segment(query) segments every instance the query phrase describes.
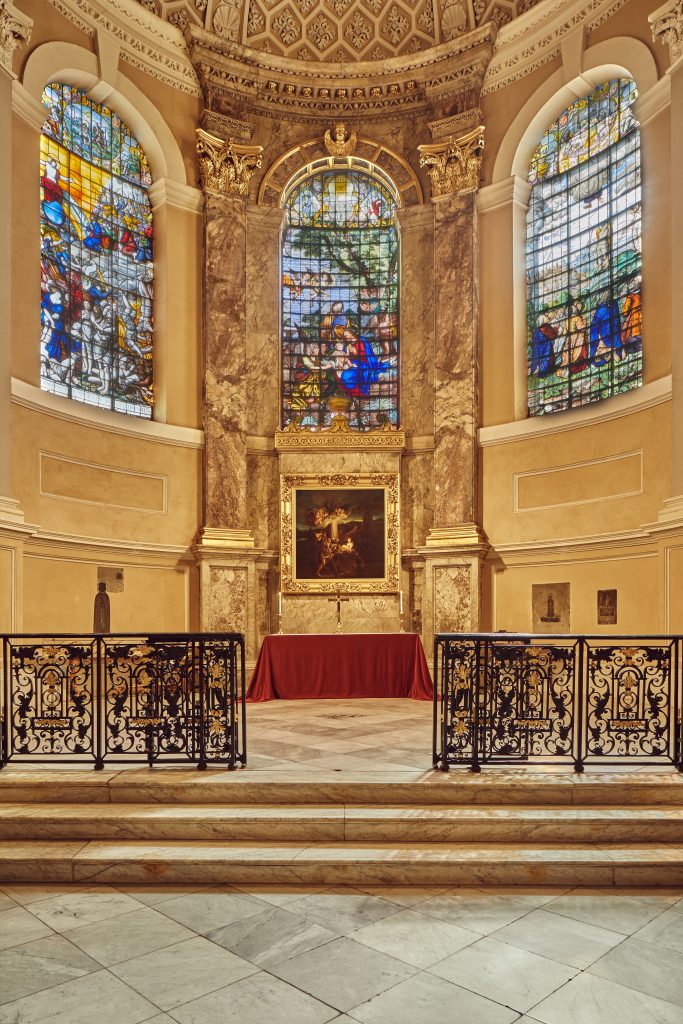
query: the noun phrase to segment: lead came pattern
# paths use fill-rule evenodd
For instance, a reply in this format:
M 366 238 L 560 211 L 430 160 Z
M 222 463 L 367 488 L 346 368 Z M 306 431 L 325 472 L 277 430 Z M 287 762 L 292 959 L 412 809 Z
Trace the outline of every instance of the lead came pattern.
M 529 175 L 532 187 L 527 220 L 528 414 L 542 415 L 580 406 L 631 390 L 642 384 L 641 222 L 640 135 L 631 107 L 637 95 L 634 81 L 623 79 L 603 83 L 590 95 L 570 105 L 548 129 L 532 158 Z

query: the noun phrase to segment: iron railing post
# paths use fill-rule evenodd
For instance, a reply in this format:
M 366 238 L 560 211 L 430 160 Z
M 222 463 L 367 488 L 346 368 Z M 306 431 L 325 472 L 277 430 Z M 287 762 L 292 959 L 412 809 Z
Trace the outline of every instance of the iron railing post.
M 242 634 L 238 640 L 240 651 L 240 701 L 241 717 L 242 739 L 242 748 L 240 752 L 240 759 L 242 767 L 246 768 L 247 764 L 247 727 L 246 704 L 246 663 L 245 640 Z
M 472 751 L 471 772 L 476 773 L 481 773 L 480 752 L 480 714 L 481 660 L 481 642 L 480 638 L 475 638 L 475 670 L 474 687 L 470 686 L 470 714 Z M 484 698 L 487 693 L 486 688 L 488 680 L 488 641 L 484 639 Z
M 438 673 L 438 656 L 440 644 L 436 637 L 433 646 L 433 702 L 432 725 L 432 764 L 435 769 L 439 767 L 440 757 L 437 748 L 438 724 L 439 682 Z
M 104 638 L 98 634 L 94 641 L 94 659 L 93 655 L 93 649 L 91 645 L 91 686 L 92 698 L 96 705 L 91 718 L 91 727 L 94 732 L 93 739 L 94 765 L 95 770 L 103 770 L 105 763 L 104 759 L 106 746 L 104 732 L 107 720 L 105 704 L 107 691 L 105 666 L 106 648 Z
M 574 771 L 581 774 L 584 770 L 584 761 L 587 750 L 587 736 L 583 734 L 588 715 L 584 713 L 588 692 L 588 678 L 587 641 L 585 637 L 580 637 L 574 649 L 574 681 L 575 719 L 576 720 L 574 750 L 575 755 L 574 764 Z M 578 668 L 576 662 L 576 652 L 578 646 Z

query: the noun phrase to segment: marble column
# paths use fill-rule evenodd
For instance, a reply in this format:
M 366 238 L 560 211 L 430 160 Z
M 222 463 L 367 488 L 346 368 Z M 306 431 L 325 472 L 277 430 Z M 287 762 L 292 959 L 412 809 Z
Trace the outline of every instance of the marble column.
M 28 42 L 33 21 L 6 0 L 0 0 L 0 180 L 2 184 L 0 191 L 0 631 L 13 631 L 21 628 L 21 568 L 23 555 L 24 513 L 13 491 L 12 470 L 11 390 L 13 341 L 12 320 L 12 231 L 14 210 L 12 199 L 13 157 L 13 92 L 18 83 L 13 68 L 14 56 L 18 47 Z
M 203 523 L 195 550 L 200 567 L 200 618 L 202 630 L 244 632 L 249 658 L 255 657 L 257 576 L 256 561 L 258 557 L 248 515 L 247 460 L 247 297 L 246 278 L 247 256 L 247 202 L 250 176 L 260 163 L 260 147 L 246 146 L 199 131 L 197 148 L 204 196 L 204 279 L 203 283 L 204 377 L 203 389 L 205 449 L 204 464 Z
M 421 162 L 430 172 L 434 210 L 434 520 L 421 551 L 424 558 L 423 633 L 428 640 L 436 632 L 477 630 L 480 625 L 481 563 L 488 549 L 481 525 L 479 501 L 479 456 L 477 438 L 479 414 L 478 375 L 478 306 L 477 195 L 484 130 L 479 128 L 458 139 L 451 138 L 440 144 L 421 147 Z

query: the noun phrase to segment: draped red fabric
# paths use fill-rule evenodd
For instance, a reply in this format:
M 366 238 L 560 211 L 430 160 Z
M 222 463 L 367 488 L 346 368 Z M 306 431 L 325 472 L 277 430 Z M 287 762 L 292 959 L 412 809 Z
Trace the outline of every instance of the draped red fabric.
M 419 700 L 431 700 L 433 693 L 432 683 L 421 639 L 417 634 L 318 634 L 314 635 L 269 635 L 264 638 L 246 699 L 254 703 L 276 699 L 304 699 L 391 698 L 408 697 Z

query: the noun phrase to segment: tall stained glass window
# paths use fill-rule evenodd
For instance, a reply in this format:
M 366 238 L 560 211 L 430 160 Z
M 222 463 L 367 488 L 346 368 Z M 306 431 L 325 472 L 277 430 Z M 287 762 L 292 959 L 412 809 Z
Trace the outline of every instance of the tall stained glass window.
M 527 223 L 528 350 L 528 387 L 529 415 L 539 415 L 569 409 L 631 390 L 642 384 L 641 239 L 640 132 L 631 108 L 637 93 L 633 80 L 621 79 L 603 83 L 592 94 L 570 105 L 544 135 L 531 161 L 529 180 L 532 186 Z
M 151 206 L 147 192 L 151 179 L 145 155 L 125 124 L 111 110 L 89 99 L 82 91 L 68 85 L 51 84 L 44 90 L 43 101 L 48 111 L 41 138 L 41 385 L 46 390 L 104 408 L 143 417 L 152 417 L 152 302 L 153 280 Z
M 399 248 L 394 219 L 396 201 L 388 185 L 361 170 L 331 168 L 307 176 L 293 188 L 285 203 L 286 217 L 281 264 L 282 356 L 282 426 L 293 421 L 304 427 L 316 429 L 328 427 L 336 417 L 346 418 L 352 430 L 365 430 L 398 424 L 399 323 L 398 318 Z

